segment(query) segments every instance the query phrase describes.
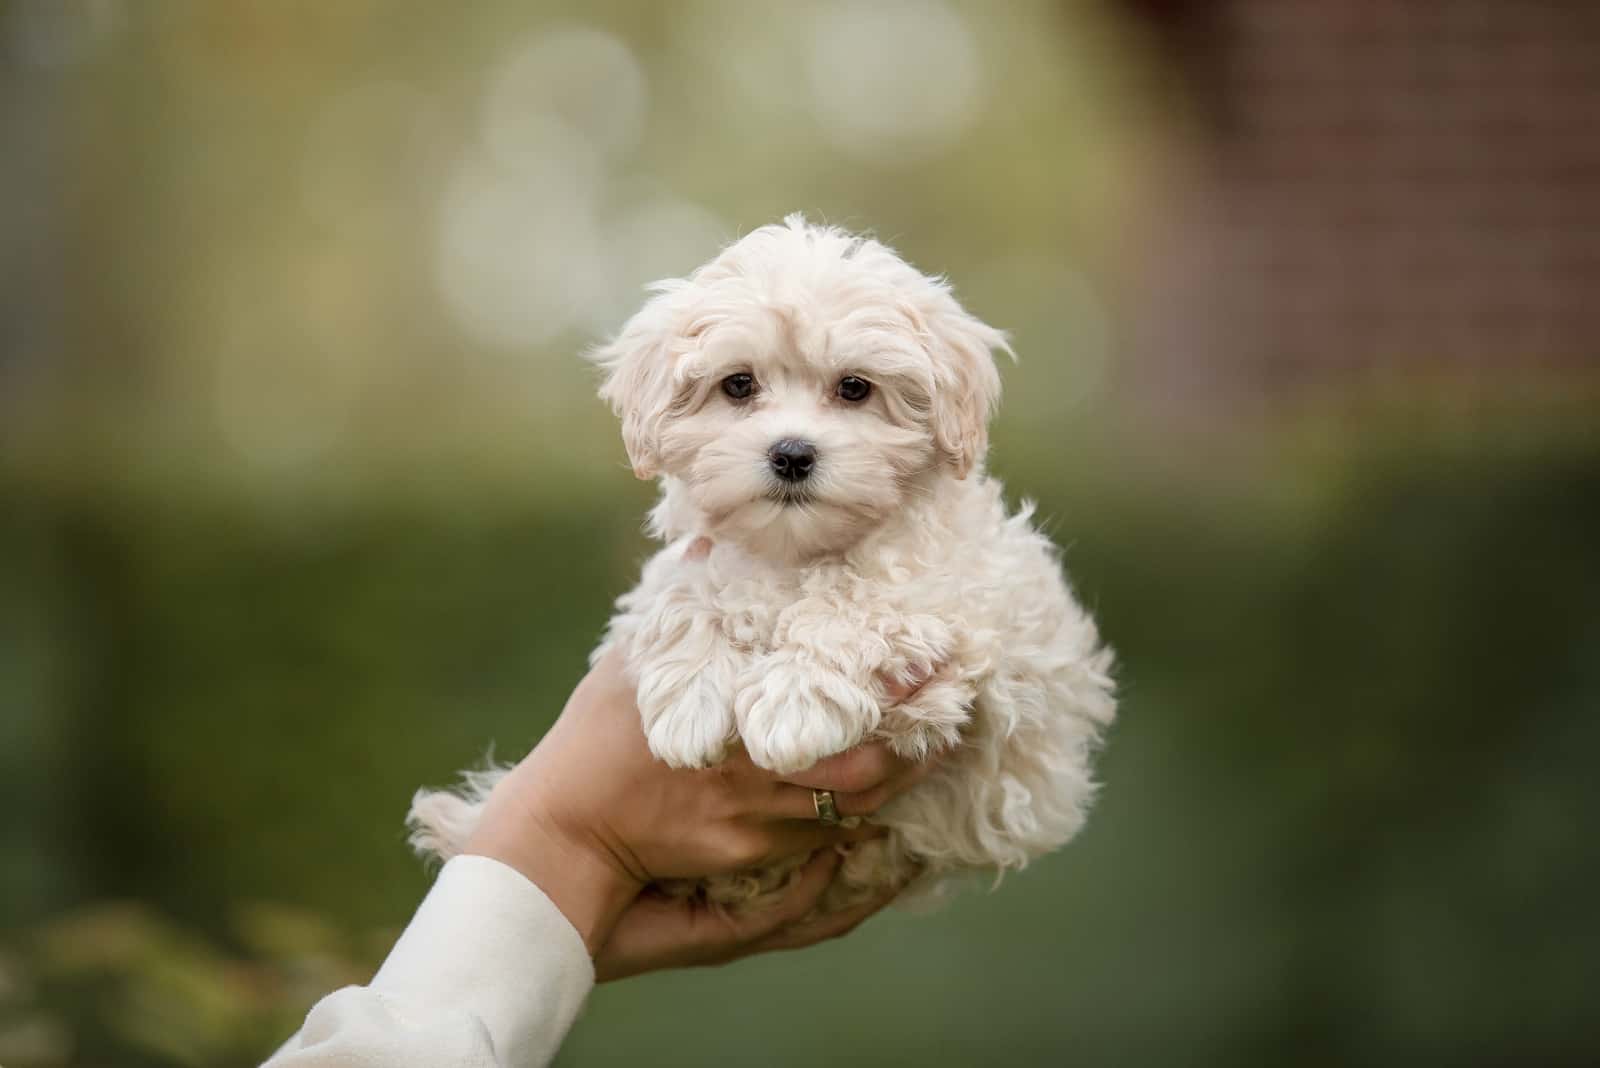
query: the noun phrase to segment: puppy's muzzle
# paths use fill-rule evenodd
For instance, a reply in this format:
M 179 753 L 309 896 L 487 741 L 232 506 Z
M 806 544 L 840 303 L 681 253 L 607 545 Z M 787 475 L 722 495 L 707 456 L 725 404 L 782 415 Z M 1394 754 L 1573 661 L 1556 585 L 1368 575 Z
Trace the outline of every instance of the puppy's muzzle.
M 798 439 L 786 438 L 775 443 L 768 451 L 769 464 L 775 476 L 784 482 L 797 483 L 805 481 L 813 471 L 816 460 L 816 449 L 812 443 Z

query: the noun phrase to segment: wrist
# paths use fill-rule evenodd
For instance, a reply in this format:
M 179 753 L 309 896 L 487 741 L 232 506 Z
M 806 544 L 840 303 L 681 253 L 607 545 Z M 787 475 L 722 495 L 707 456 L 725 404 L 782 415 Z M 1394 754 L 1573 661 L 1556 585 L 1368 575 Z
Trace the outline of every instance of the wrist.
M 581 936 L 592 957 L 607 941 L 620 918 L 644 886 L 602 849 L 585 842 L 582 836 L 564 832 L 551 814 L 534 805 L 491 806 L 467 843 L 464 852 L 496 859 L 521 873 L 545 894 Z M 515 810 L 520 818 L 501 819 L 507 809 Z

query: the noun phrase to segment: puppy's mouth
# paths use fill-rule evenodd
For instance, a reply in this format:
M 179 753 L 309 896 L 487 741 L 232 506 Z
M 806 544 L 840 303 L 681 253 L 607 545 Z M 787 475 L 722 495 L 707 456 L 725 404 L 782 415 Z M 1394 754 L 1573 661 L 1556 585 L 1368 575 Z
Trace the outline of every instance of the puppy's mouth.
M 791 506 L 801 506 L 812 503 L 815 499 L 814 491 L 802 486 L 773 486 L 766 495 L 767 499 L 786 507 Z

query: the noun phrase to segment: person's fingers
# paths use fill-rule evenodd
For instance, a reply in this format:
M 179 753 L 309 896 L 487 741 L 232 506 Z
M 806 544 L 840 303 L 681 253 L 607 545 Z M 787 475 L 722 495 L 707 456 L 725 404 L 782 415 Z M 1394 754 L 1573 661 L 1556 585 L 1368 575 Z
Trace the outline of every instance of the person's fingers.
M 789 820 L 818 820 L 814 789 L 783 783 L 775 783 L 762 814 L 772 819 Z M 841 795 L 835 793 L 836 804 Z M 847 815 L 841 810 L 841 815 Z
M 845 819 L 873 814 L 924 779 L 938 766 L 942 753 L 937 753 L 921 763 L 914 763 L 886 749 L 890 774 L 884 779 L 855 790 L 834 790 L 834 805 Z M 770 809 L 775 818 L 794 820 L 816 819 L 816 788 L 798 787 L 791 782 L 774 783 Z M 846 769 L 842 777 L 847 780 L 859 774 L 853 782 L 864 782 L 878 770 L 873 767 L 867 771 Z M 800 776 L 810 780 L 811 772 L 803 772 Z M 823 774 L 834 775 L 839 773 L 825 770 Z
M 831 790 L 837 793 L 855 793 L 867 791 L 888 780 L 908 763 L 894 753 L 884 741 L 873 741 L 825 759 L 805 770 L 784 776 L 784 781 L 798 786 Z
M 919 763 L 906 763 L 900 772 L 887 781 L 867 791 L 835 795 L 836 806 L 843 817 L 866 816 L 876 813 L 896 797 L 923 781 L 937 767 L 937 756 Z
M 884 837 L 888 833 L 886 828 L 868 824 L 859 824 L 849 827 L 841 825 L 824 825 L 813 820 L 775 821 L 762 826 L 759 839 L 763 845 L 763 855 L 755 860 L 753 866 L 832 847 L 836 845 L 855 843 Z
M 936 765 L 937 757 L 920 763 L 904 762 L 890 778 L 866 790 L 834 793 L 835 805 L 840 817 L 847 818 L 872 816 L 889 802 L 927 777 Z M 775 787 L 769 808 L 773 818 L 802 820 L 817 819 L 815 793 L 813 789 L 780 782 Z
M 648 889 L 638 897 L 621 918 L 607 943 L 594 956 L 596 982 L 606 982 L 627 977 L 668 965 L 695 963 L 711 954 L 700 946 L 715 937 L 715 928 L 700 915 L 698 905 L 689 898 L 672 898 Z
M 843 861 L 843 857 L 832 848 L 819 851 L 801 867 L 779 900 L 767 908 L 753 909 L 730 915 L 729 933 L 732 941 L 741 944 L 758 940 L 782 928 L 793 925 L 812 912 L 832 881 Z
M 842 937 L 856 929 L 859 925 L 893 901 L 901 888 L 897 887 L 856 906 L 782 927 L 756 941 L 747 948 L 750 954 L 772 951 L 804 948 L 826 940 Z

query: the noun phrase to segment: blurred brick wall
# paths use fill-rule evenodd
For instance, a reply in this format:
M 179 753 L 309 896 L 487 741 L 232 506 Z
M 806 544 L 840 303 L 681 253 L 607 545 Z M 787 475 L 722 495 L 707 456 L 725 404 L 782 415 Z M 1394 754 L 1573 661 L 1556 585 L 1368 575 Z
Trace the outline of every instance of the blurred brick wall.
M 1200 151 L 1170 185 L 1161 217 L 1148 237 L 1145 272 L 1132 313 L 1137 333 L 1130 354 L 1135 387 L 1172 407 L 1193 407 L 1196 396 L 1273 403 L 1287 391 L 1341 389 L 1362 382 L 1414 377 L 1492 399 L 1504 386 L 1590 377 L 1600 360 L 1600 3 L 1593 0 L 1349 0 L 1228 0 L 1213 4 L 1166 0 L 1129 0 L 1126 6 L 1154 29 L 1177 70 L 1195 118 Z

